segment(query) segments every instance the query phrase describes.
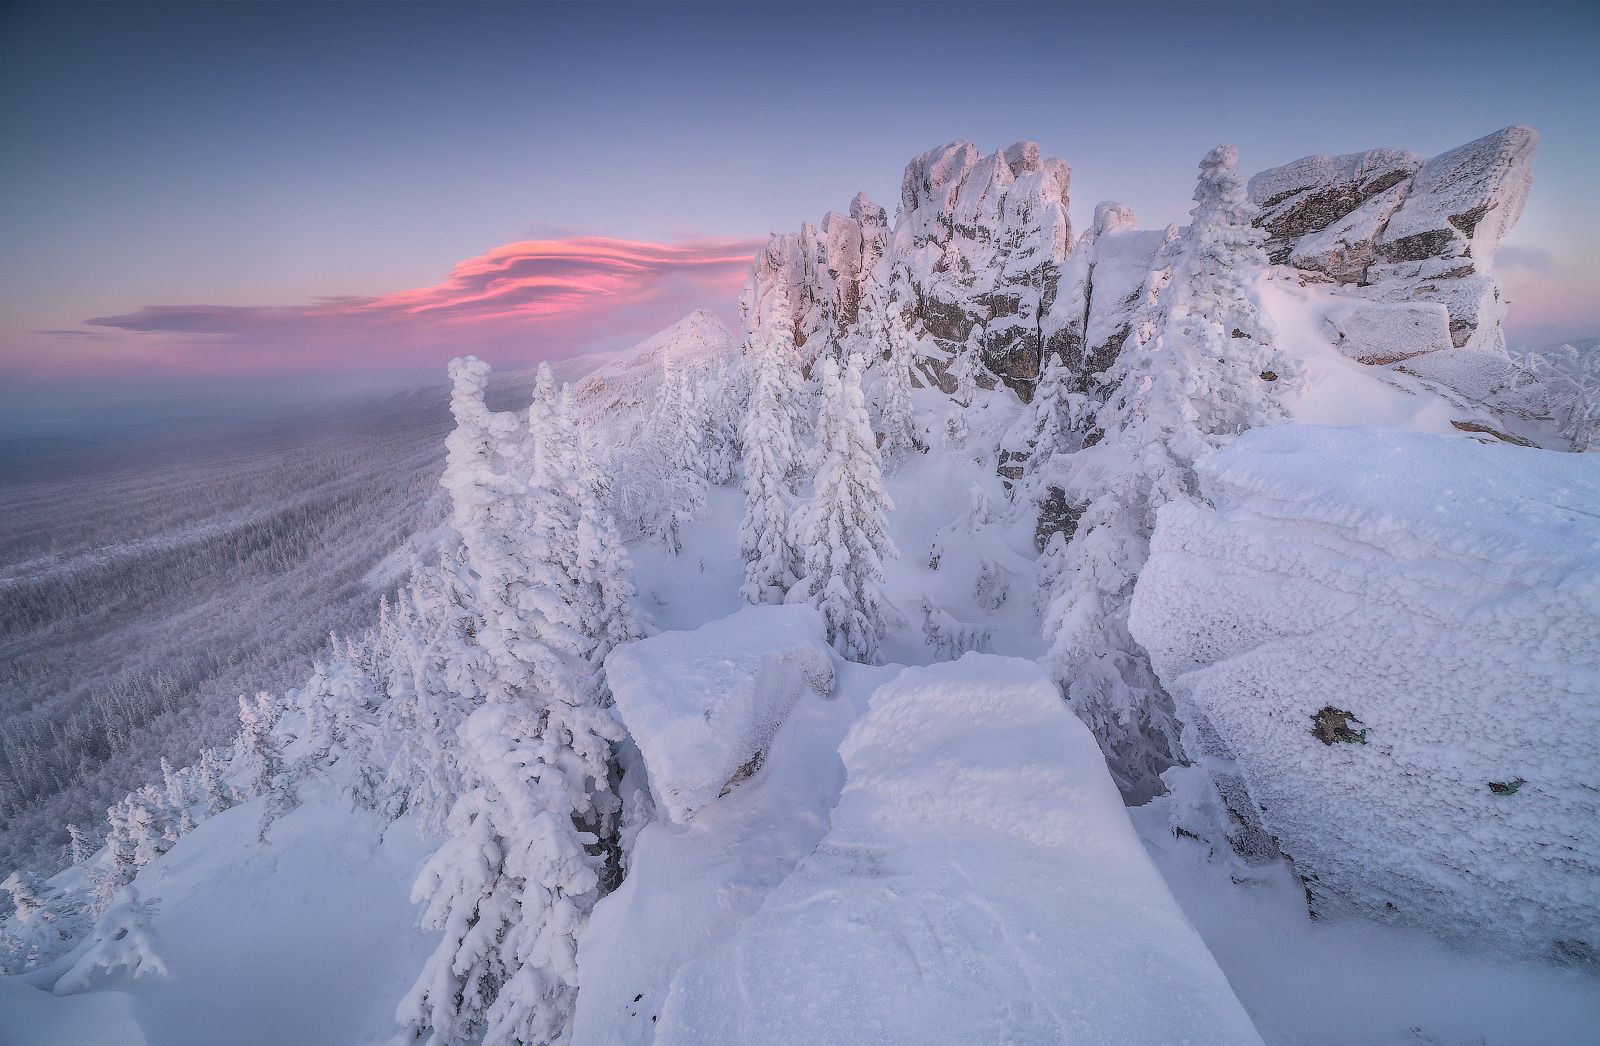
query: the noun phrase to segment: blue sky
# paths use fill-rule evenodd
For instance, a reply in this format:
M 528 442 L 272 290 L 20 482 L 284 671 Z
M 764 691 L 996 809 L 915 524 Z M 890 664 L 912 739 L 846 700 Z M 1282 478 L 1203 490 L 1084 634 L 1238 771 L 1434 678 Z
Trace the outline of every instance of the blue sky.
M 739 268 L 726 260 L 748 244 L 844 205 L 859 188 L 893 208 L 904 161 L 931 146 L 962 137 L 992 149 L 1026 137 L 1073 165 L 1073 216 L 1081 225 L 1099 199 L 1122 199 L 1150 226 L 1184 219 L 1197 158 L 1220 140 L 1236 143 L 1246 172 L 1309 154 L 1394 145 L 1430 155 L 1515 122 L 1541 131 L 1532 200 L 1496 266 L 1513 299 L 1509 332 L 1527 343 L 1600 331 L 1600 228 L 1593 188 L 1600 165 L 1596 4 L 1258 4 L 1063 5 L 610 5 L 408 4 L 10 5 L 0 9 L 0 382 L 52 406 L 99 400 L 295 391 L 408 380 L 448 358 L 454 346 L 363 344 L 356 332 L 308 358 L 277 310 L 435 289 L 503 245 L 532 241 L 544 271 L 604 241 L 612 269 L 646 250 L 695 260 L 692 274 L 661 261 L 648 285 L 606 284 L 652 304 L 595 313 L 583 325 L 498 333 L 490 348 L 524 359 L 619 344 L 670 313 L 707 305 L 730 317 Z M 283 353 L 204 329 L 119 331 L 83 321 L 168 306 L 266 309 Z

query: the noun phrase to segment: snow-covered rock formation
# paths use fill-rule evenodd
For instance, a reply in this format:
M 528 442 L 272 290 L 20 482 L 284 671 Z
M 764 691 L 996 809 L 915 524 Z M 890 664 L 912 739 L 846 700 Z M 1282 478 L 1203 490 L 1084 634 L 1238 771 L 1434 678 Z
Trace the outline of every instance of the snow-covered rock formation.
M 1132 329 L 1135 313 L 1144 295 L 1146 280 L 1156 255 L 1169 236 L 1168 230 L 1138 230 L 1133 210 L 1120 203 L 1103 202 L 1096 206 L 1093 224 L 1079 240 L 1065 266 L 1060 293 L 1046 321 L 1047 344 L 1060 350 L 1067 365 L 1082 379 L 1092 382 L 1095 375 L 1103 375 L 1115 360 Z
M 880 285 L 893 318 L 919 339 L 927 379 L 950 389 L 946 366 L 974 338 L 987 374 L 1029 398 L 1048 352 L 1060 354 L 1081 382 L 1107 371 L 1125 341 L 1153 259 L 1171 232 L 1137 229 L 1131 209 L 1109 201 L 1097 205 L 1091 227 L 1074 243 L 1068 209 L 1070 166 L 1025 141 L 988 155 L 961 140 L 914 157 L 903 173 L 900 207 L 891 230 L 884 209 L 858 195 L 846 215 L 834 213 L 794 234 L 776 235 L 756 260 L 740 301 L 746 335 L 770 322 L 776 288 L 788 294 L 793 343 L 804 365 L 850 334 L 872 281 Z M 1503 296 L 1490 271 L 1495 247 L 1519 217 L 1530 183 L 1536 132 L 1516 125 L 1425 161 L 1405 150 L 1379 149 L 1340 156 L 1312 156 L 1257 174 L 1249 184 L 1273 262 L 1297 269 L 1305 279 L 1347 288 L 1351 299 L 1342 328 L 1351 357 L 1377 366 L 1409 360 L 1408 367 L 1477 394 L 1504 365 Z M 1432 308 L 1442 305 L 1447 320 L 1441 336 Z
M 884 285 L 900 320 L 949 356 L 977 331 L 983 359 L 989 370 L 1025 395 L 1031 390 L 1045 343 L 1044 318 L 1056 296 L 1061 264 L 1071 249 L 1071 225 L 1067 210 L 1070 167 L 1060 159 L 1042 157 L 1036 143 L 1021 142 L 987 156 L 970 142 L 961 141 L 927 151 L 907 164 L 902 181 L 901 208 L 891 238 L 884 210 L 858 194 L 847 217 L 830 212 L 820 230 L 806 223 L 799 234 L 776 235 L 755 262 L 740 304 L 747 331 L 769 316 L 773 288 L 786 287 L 791 297 L 797 350 L 806 365 L 855 322 L 867 280 L 876 278 Z
M 827 694 L 834 685 L 833 659 L 820 615 L 809 606 L 750 606 L 729 617 L 688 632 L 668 632 L 618 648 L 606 660 L 606 671 L 619 713 L 644 758 L 655 802 L 675 823 L 687 823 L 701 806 L 719 797 L 741 770 L 759 758 L 798 697 L 806 691 Z
M 1538 134 L 1530 128 L 1514 125 L 1424 161 L 1412 153 L 1387 148 L 1340 156 L 1312 156 L 1257 174 L 1248 184 L 1252 199 L 1263 211 L 1257 224 L 1268 233 L 1271 260 L 1303 271 L 1305 278 L 1349 286 L 1354 308 L 1373 314 L 1365 323 L 1393 329 L 1395 315 L 1372 303 L 1437 304 L 1446 309 L 1448 343 L 1442 347 L 1431 320 L 1425 338 L 1407 340 L 1401 353 L 1364 348 L 1351 354 L 1365 362 L 1383 364 L 1428 354 L 1407 367 L 1478 394 L 1496 369 L 1504 370 L 1504 297 L 1490 270 L 1498 243 L 1519 218 L 1531 185 L 1531 165 Z
M 674 981 L 657 1028 L 657 1043 L 880 1043 L 989 1042 L 1250 1044 L 1262 1041 L 1222 973 L 1170 894 L 1133 831 L 1092 736 L 1059 700 L 1055 687 L 1036 665 L 1022 660 L 970 653 L 957 662 L 906 670 L 878 690 L 840 748 L 847 779 L 827 836 L 726 944 L 684 967 Z
M 1204 717 L 1234 757 L 1271 830 L 1320 905 L 1342 903 L 1524 952 L 1592 957 L 1600 943 L 1600 774 L 1592 751 L 1600 721 L 1600 459 L 1390 429 L 1289 426 L 1253 430 L 1197 466 L 1208 507 L 1186 501 L 1163 507 L 1129 622 L 1181 712 Z

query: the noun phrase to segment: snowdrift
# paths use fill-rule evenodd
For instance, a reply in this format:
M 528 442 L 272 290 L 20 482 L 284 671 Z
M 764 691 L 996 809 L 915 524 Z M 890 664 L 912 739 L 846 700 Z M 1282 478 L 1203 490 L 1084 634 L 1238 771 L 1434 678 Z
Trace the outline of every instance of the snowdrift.
M 1131 627 L 1182 710 L 1205 717 L 1235 758 L 1271 829 L 1321 905 L 1339 900 L 1376 914 L 1415 920 L 1447 936 L 1489 938 L 1521 952 L 1585 957 L 1600 943 L 1600 765 L 1593 756 L 1600 706 L 1600 459 L 1396 430 L 1284 426 L 1250 431 L 1197 467 L 1210 509 L 1191 503 L 1164 506 L 1133 604 Z
M 619 648 L 606 659 L 606 672 L 618 710 L 644 758 L 655 802 L 677 824 L 687 823 L 698 809 L 719 796 L 738 772 L 764 751 L 798 697 L 807 690 L 822 694 L 832 691 L 834 680 L 833 658 L 821 616 L 809 606 L 751 606 L 690 632 L 668 632 Z
M 878 689 L 840 748 L 848 778 L 828 834 L 730 941 L 679 971 L 660 1017 L 656 1040 L 663 1043 L 1009 1042 L 1246 1044 L 1261 1041 L 1225 978 L 1173 899 L 1136 837 L 1094 741 L 1038 667 L 1020 659 L 970 654 L 956 662 L 905 671 Z

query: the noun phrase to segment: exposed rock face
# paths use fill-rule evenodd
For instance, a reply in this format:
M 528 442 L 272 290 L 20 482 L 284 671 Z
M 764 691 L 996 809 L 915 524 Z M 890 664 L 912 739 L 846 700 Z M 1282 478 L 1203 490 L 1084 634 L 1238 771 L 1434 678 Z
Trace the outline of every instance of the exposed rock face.
M 740 303 L 746 334 L 769 323 L 776 287 L 787 289 L 795 350 L 805 366 L 851 331 L 872 281 L 884 291 L 892 322 L 905 324 L 918 342 L 924 379 L 947 388 L 946 363 L 976 329 L 989 385 L 991 375 L 1029 400 L 1046 353 L 1061 354 L 1086 390 L 1111 366 L 1129 335 L 1153 263 L 1178 230 L 1140 230 L 1129 207 L 1109 202 L 1097 206 L 1092 226 L 1074 244 L 1068 212 L 1069 166 L 1026 141 L 987 155 L 964 140 L 927 151 L 906 165 L 894 227 L 883 209 L 859 194 L 845 214 L 833 213 L 793 234 L 774 235 L 753 266 Z M 1537 133 L 1516 125 L 1426 160 L 1405 150 L 1378 149 L 1338 156 L 1312 156 L 1258 174 L 1248 182 L 1272 262 L 1297 269 L 1304 280 L 1331 284 L 1352 303 L 1329 321 L 1353 357 L 1376 365 L 1399 361 L 1458 385 L 1466 374 L 1478 385 L 1504 370 L 1504 296 L 1488 269 L 1497 245 L 1520 215 L 1528 191 Z M 1439 337 L 1439 306 L 1444 310 L 1446 338 Z
M 1042 158 L 1036 143 L 1022 142 L 985 157 L 971 142 L 958 142 L 925 153 L 908 164 L 902 180 L 902 209 L 891 250 L 893 283 L 926 332 L 947 352 L 966 341 L 974 327 L 981 327 L 984 363 L 1025 397 L 1030 394 L 1044 347 L 1040 324 L 1056 297 L 1061 264 L 1071 249 L 1071 226 L 1067 211 L 1070 168 L 1063 160 Z
M 1251 177 L 1248 186 L 1249 196 L 1262 212 L 1257 224 L 1268 234 L 1267 252 L 1274 263 L 1285 263 L 1300 240 L 1320 231 L 1401 183 L 1407 182 L 1422 165 L 1421 157 L 1404 150 L 1378 149 L 1338 156 L 1313 155 Z
M 819 228 L 805 222 L 798 234 L 775 234 L 755 261 L 740 300 L 742 326 L 747 334 L 769 323 L 777 289 L 786 290 L 796 352 L 808 367 L 829 341 L 839 338 L 857 319 L 866 279 L 887 251 L 889 236 L 886 212 L 863 194 L 856 195 L 848 216 L 829 211 Z
M 1097 204 L 1094 223 L 1083 235 L 1063 268 L 1060 290 L 1045 323 L 1046 341 L 1052 350 L 1061 352 L 1067 364 L 1089 382 L 1111 367 L 1130 331 L 1155 254 L 1175 231 L 1138 230 L 1133 210 L 1125 205 L 1110 201 Z
M 807 364 L 855 322 L 867 279 L 881 280 L 901 320 L 949 355 L 978 328 L 986 367 L 1027 398 L 1038 375 L 1044 318 L 1056 296 L 1061 264 L 1071 248 L 1071 227 L 1067 209 L 1070 168 L 1061 160 L 1041 157 L 1037 144 L 1026 141 L 986 156 L 969 142 L 958 142 L 926 152 L 909 163 L 903 176 L 901 210 L 891 235 L 884 210 L 858 194 L 847 216 L 829 213 L 819 231 L 806 224 L 798 235 L 775 235 L 753 268 L 741 301 L 746 331 L 766 316 L 773 287 L 789 286 L 798 352 Z
M 1313 156 L 1257 174 L 1249 183 L 1250 196 L 1263 211 L 1258 223 L 1268 234 L 1271 260 L 1303 270 L 1308 277 L 1353 286 L 1361 297 L 1388 303 L 1437 303 L 1447 309 L 1451 347 L 1494 356 L 1503 356 L 1504 295 L 1488 270 L 1499 242 L 1521 214 L 1531 182 L 1531 161 L 1539 137 L 1532 129 L 1515 125 L 1422 162 L 1413 153 L 1383 149 L 1335 157 Z

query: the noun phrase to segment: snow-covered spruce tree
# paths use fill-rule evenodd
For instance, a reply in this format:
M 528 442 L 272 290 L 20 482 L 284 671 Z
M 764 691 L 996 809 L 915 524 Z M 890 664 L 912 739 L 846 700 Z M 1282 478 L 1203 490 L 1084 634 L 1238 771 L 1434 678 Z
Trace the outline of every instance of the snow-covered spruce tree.
M 584 654 L 598 698 L 609 704 L 609 690 L 604 681 L 603 664 L 607 655 L 619 645 L 642 637 L 647 631 L 637 609 L 632 563 L 609 508 L 611 482 L 590 449 L 590 438 L 581 424 L 578 429 L 575 481 L 578 504 L 577 546 L 577 603 L 580 613 L 579 629 L 584 641 Z
M 97 848 L 89 839 L 84 830 L 74 823 L 67 823 L 66 828 L 68 836 L 67 852 L 66 854 L 69 864 L 76 865 L 84 864 L 93 854 Z
M 272 824 L 295 806 L 295 796 L 290 774 L 285 766 L 279 739 L 274 730 L 282 712 L 274 695 L 263 691 L 251 697 L 240 695 L 239 702 L 241 728 L 235 740 L 236 757 L 243 766 L 250 798 L 262 797 L 264 801 L 257 838 L 264 841 Z
M 482 404 L 488 368 L 471 359 L 451 363 L 456 422 L 443 482 L 452 495 L 452 520 L 464 543 L 483 615 L 482 635 L 494 669 L 485 683 L 485 700 L 458 729 L 468 787 L 449 813 L 449 837 L 424 865 L 414 888 L 413 899 L 426 903 L 425 924 L 443 931 L 440 943 L 396 1012 L 397 1022 L 415 1038 L 434 1044 L 559 1042 L 568 1036 L 576 983 L 576 937 L 599 892 L 604 855 L 595 827 L 617 806 L 610 789 L 612 744 L 622 736 L 618 722 L 582 683 L 583 639 L 573 609 L 576 596 L 558 553 L 527 514 L 548 503 L 505 468 L 488 436 L 506 428 Z
M 95 974 L 127 970 L 135 977 L 147 974 L 164 977 L 168 972 L 155 947 L 155 939 L 149 925 L 155 904 L 143 902 L 134 886 L 123 886 L 96 923 L 84 948 L 67 971 L 63 973 L 53 986 L 54 995 L 65 995 L 83 991 L 91 986 Z
M 720 486 L 730 483 L 735 476 L 742 451 L 742 442 L 739 431 L 747 390 L 742 388 L 743 367 L 733 366 L 723 357 L 711 378 L 705 397 L 705 433 L 702 441 L 704 472 L 708 484 Z
M 966 340 L 957 349 L 949 365 L 949 375 L 955 384 L 952 396 L 957 403 L 964 407 L 972 404 L 979 390 L 978 378 L 983 369 L 981 350 L 983 338 L 983 329 L 975 324 Z
M 663 472 L 663 499 L 656 534 L 673 556 L 681 552 L 683 532 L 704 513 L 707 483 L 701 453 L 701 441 L 705 427 L 703 411 L 697 391 L 684 373 L 664 358 L 662 382 L 663 405 L 658 414 L 657 453 Z
M 1072 373 L 1059 354 L 1049 353 L 1029 411 L 1027 422 L 1028 465 L 1016 501 L 1019 505 L 1031 504 L 1038 495 L 1039 475 L 1055 455 L 1076 450 L 1081 443 L 1081 430 L 1089 412 L 1089 399 L 1082 393 L 1072 391 Z
M 215 749 L 202 750 L 196 769 L 200 787 L 203 792 L 206 814 L 216 814 L 232 807 L 235 801 L 235 794 L 225 781 L 226 761 Z
M 397 600 L 398 616 L 408 624 L 392 647 L 398 670 L 382 712 L 387 731 L 397 740 L 384 791 L 404 798 L 407 808 L 417 811 L 421 830 L 440 833 L 445 827 L 449 811 L 464 790 L 457 732 L 471 710 L 480 705 L 493 663 L 476 638 L 483 625 L 465 575 L 465 551 L 459 547 L 442 553 L 439 563 L 428 567 L 418 565 Z
M 791 517 L 795 499 L 793 479 L 798 451 L 792 418 L 786 403 L 788 377 L 784 372 L 791 364 L 770 341 L 758 344 L 754 355 L 746 360 L 754 372 L 749 408 L 743 423 L 745 500 L 739 542 L 745 578 L 740 597 L 748 604 L 781 603 L 796 579 L 800 555 L 794 544 Z
M 880 451 L 885 464 L 891 471 L 912 452 L 926 450 L 917 432 L 914 407 L 911 396 L 913 356 L 910 334 L 889 312 L 887 307 L 874 307 L 874 314 L 883 334 L 887 356 L 883 361 L 884 375 L 880 416 L 883 435 Z
M 1110 396 L 1096 413 L 1097 443 L 1044 464 L 1046 482 L 1057 482 L 1077 513 L 1076 526 L 1049 566 L 1060 588 L 1045 616 L 1043 631 L 1051 645 L 1047 657 L 1073 708 L 1094 732 L 1123 794 L 1136 802 L 1160 790 L 1159 773 L 1183 758 L 1174 708 L 1126 625 L 1132 590 L 1145 561 L 1158 507 L 1168 501 L 1194 495 L 1193 461 L 1246 428 L 1282 418 L 1276 390 L 1289 368 L 1270 346 L 1271 330 L 1253 292 L 1253 280 L 1266 261 L 1252 210 L 1234 167 L 1236 152 L 1225 145 L 1210 152 L 1202 163 L 1192 224 L 1180 242 L 1169 283 L 1159 291 L 1159 303 L 1112 367 Z
M 887 529 L 887 515 L 894 507 L 882 484 L 882 468 L 861 389 L 863 364 L 859 355 L 851 356 L 842 380 L 837 363 L 830 359 L 823 361 L 823 400 L 817 427 L 817 472 L 813 496 L 801 520 L 803 575 L 790 591 L 789 601 L 813 604 L 824 618 L 830 643 L 847 659 L 877 664 L 880 644 L 887 631 L 886 600 L 883 590 L 882 558 L 898 555 Z

